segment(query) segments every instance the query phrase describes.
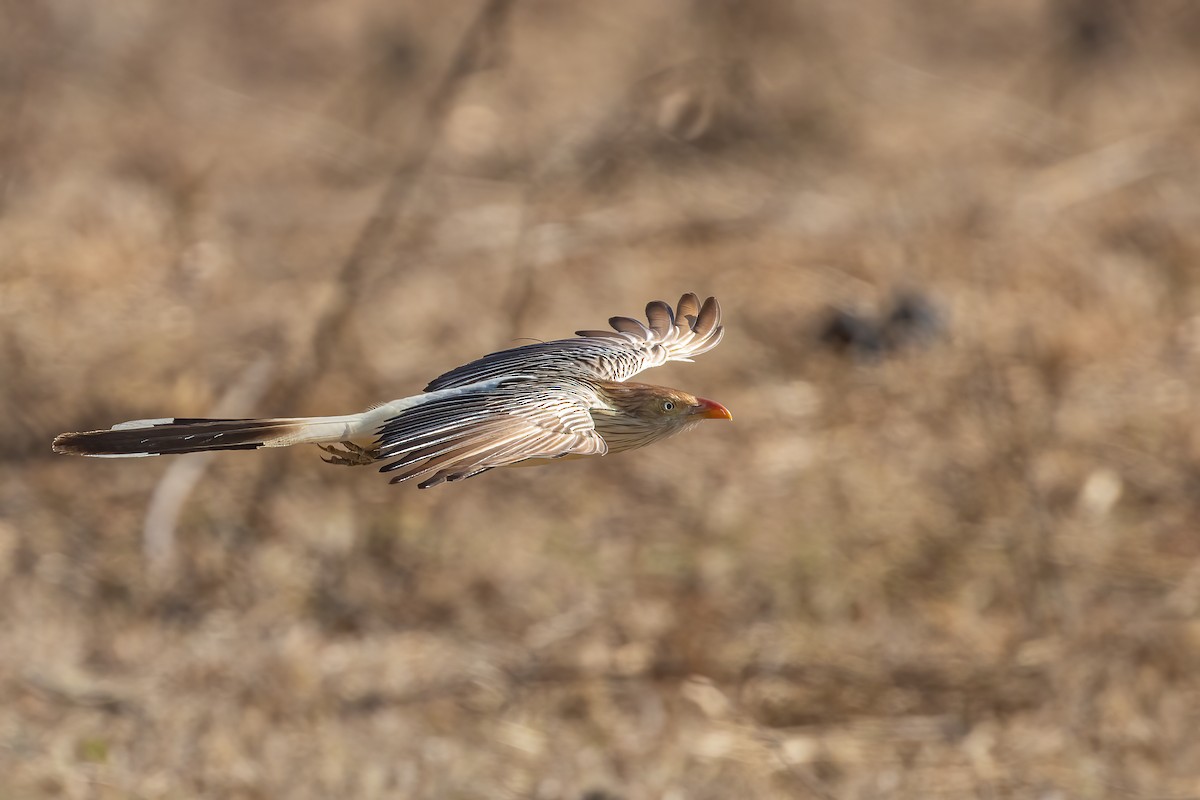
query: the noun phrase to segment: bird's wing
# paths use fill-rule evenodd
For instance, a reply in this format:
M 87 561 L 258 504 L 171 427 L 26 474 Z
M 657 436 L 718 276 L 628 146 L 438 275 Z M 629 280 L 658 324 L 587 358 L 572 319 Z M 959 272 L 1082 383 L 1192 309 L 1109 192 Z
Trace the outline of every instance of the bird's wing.
M 569 455 L 603 455 L 609 448 L 596 431 L 589 409 L 595 402 L 584 385 L 570 384 L 551 385 L 517 378 L 483 383 L 412 407 L 383 423 L 377 440 L 378 460 L 397 459 L 379 469 L 383 472 L 405 470 L 392 479 L 393 484 L 422 476 L 421 488 L 470 477 L 493 468 L 537 458 L 557 458 Z
M 614 330 L 585 330 L 576 332 L 580 338 L 537 343 L 494 353 L 436 377 L 424 390 L 429 392 L 512 376 L 558 376 L 587 380 L 625 381 L 644 370 L 671 361 L 687 361 L 716 347 L 723 337 L 720 305 L 710 296 L 702 305 L 696 295 L 689 293 L 682 296 L 675 310 L 663 301 L 653 301 L 646 306 L 647 324 L 628 317 L 611 317 L 609 323 Z

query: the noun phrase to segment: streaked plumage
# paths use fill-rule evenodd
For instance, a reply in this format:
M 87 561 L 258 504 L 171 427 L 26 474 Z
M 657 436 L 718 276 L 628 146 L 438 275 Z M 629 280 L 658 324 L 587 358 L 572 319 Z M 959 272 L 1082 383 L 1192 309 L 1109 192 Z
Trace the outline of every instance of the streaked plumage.
M 613 329 L 577 331 L 578 338 L 538 343 L 493 353 L 434 378 L 420 395 L 392 401 L 361 413 L 335 417 L 222 420 L 168 418 L 121 423 L 106 431 L 62 434 L 53 441 L 55 452 L 104 457 L 129 457 L 214 450 L 252 449 L 316 442 L 331 454 L 330 463 L 353 465 L 383 462 L 381 472 L 396 472 L 392 483 L 421 477 L 420 488 L 470 477 L 495 467 L 542 463 L 549 459 L 598 455 L 637 448 L 688 429 L 705 418 L 732 419 L 723 405 L 672 389 L 627 381 L 640 371 L 672 361 L 687 361 L 716 347 L 723 335 L 719 303 L 711 296 L 702 305 L 694 294 L 684 294 L 675 310 L 660 300 L 646 305 L 648 325 L 626 316 L 608 320 Z

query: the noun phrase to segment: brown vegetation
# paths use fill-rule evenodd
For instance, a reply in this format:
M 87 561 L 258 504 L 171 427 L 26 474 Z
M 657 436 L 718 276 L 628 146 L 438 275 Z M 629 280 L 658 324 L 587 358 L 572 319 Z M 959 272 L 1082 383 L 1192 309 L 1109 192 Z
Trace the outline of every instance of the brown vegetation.
M 1188 2 L 611 2 L 237 2 L 69 2 L 0 4 L 0 797 L 255 798 L 1200 797 L 1200 173 L 1200 9 Z M 686 291 L 719 296 L 729 329 L 724 345 L 695 363 L 660 369 L 651 379 L 722 401 L 736 418 L 637 453 L 485 476 L 427 492 L 392 486 L 371 470 L 326 467 L 313 448 L 177 459 L 87 460 L 51 456 L 52 435 L 138 417 L 340 413 L 417 391 L 436 373 L 523 337 L 554 338 Z M 832 347 L 820 330 L 832 310 L 878 316 L 906 290 L 931 302 L 941 326 L 898 349 Z

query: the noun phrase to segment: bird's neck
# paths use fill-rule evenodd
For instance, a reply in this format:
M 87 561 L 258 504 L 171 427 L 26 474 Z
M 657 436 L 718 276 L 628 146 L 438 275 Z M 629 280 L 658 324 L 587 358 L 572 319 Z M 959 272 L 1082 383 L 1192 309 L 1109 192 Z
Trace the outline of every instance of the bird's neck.
M 609 454 L 639 448 L 681 432 L 686 426 L 648 424 L 643 420 L 618 410 L 604 408 L 590 410 L 597 432 L 607 444 Z

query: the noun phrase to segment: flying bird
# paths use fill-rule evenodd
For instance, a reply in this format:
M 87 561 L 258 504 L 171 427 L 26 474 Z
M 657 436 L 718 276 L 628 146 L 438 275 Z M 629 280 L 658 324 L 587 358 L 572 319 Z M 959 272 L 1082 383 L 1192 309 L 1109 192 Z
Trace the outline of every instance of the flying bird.
M 356 414 L 305 418 L 235 419 L 160 418 L 121 422 L 108 430 L 60 434 L 53 442 L 54 452 L 97 457 L 132 457 L 220 450 L 246 450 L 314 442 L 328 454 L 327 463 L 352 466 L 381 463 L 380 472 L 393 473 L 392 484 L 418 478 L 420 489 L 471 477 L 497 467 L 540 465 L 556 459 L 603 455 L 639 448 L 684 431 L 707 419 L 733 419 L 727 407 L 675 389 L 628 381 L 643 370 L 672 361 L 687 361 L 716 347 L 723 337 L 720 306 L 712 296 L 701 304 L 696 294 L 684 294 L 674 310 L 665 301 L 651 301 L 646 308 L 648 325 L 630 317 L 611 317 L 611 330 L 577 330 L 577 338 L 540 342 L 493 353 L 437 377 L 419 394 L 385 403 Z

